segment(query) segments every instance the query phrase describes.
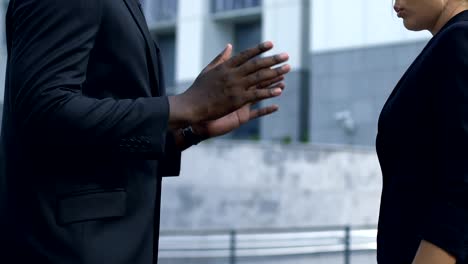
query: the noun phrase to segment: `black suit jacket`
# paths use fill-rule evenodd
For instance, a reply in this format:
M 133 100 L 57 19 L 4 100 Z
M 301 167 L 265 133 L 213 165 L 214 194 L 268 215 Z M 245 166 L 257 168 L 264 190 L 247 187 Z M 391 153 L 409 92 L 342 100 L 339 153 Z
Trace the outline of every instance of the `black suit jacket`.
M 136 0 L 11 0 L 6 19 L 8 58 L 2 141 L 6 160 L 5 175 L 1 180 L 1 211 L 0 240 L 4 243 L 1 248 L 0 263 L 85 263 L 90 264 L 151 263 L 157 254 L 161 176 L 178 175 L 180 166 L 180 152 L 176 151 L 174 140 L 168 130 L 169 106 L 162 82 L 159 50 L 150 35 L 143 15 Z
M 383 174 L 383 188 L 378 233 L 378 263 L 411 263 L 422 240 L 426 240 L 440 247 L 457 258 L 458 263 L 467 263 L 468 227 L 468 12 L 464 11 L 449 21 L 438 34 L 433 37 L 399 82 L 383 108 L 378 125 L 377 150 Z

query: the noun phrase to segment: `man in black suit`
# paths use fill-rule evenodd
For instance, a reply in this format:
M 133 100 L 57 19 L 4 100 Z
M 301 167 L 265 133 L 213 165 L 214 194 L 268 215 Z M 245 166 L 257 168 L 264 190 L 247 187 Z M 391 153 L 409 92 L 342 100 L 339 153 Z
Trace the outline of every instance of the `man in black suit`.
M 273 106 L 250 111 L 250 104 L 280 95 L 284 85 L 280 82 L 290 69 L 288 65 L 272 68 L 288 59 L 287 53 L 251 60 L 273 47 L 269 41 L 230 59 L 231 46 L 227 47 L 200 75 L 189 89 L 181 95 L 166 97 L 162 79 L 159 49 L 152 39 L 137 0 L 11 0 L 6 19 L 8 58 L 2 141 L 6 159 L 6 174 L 1 180 L 0 221 L 1 263 L 82 263 L 91 264 L 156 263 L 157 257 L 161 177 L 179 174 L 181 151 L 201 140 L 229 132 L 248 120 L 274 112 L 278 107 Z

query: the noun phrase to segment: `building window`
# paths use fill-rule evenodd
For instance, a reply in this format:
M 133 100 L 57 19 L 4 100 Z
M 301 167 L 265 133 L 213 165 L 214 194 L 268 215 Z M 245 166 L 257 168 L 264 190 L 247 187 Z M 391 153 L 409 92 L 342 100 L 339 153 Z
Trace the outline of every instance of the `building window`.
M 156 37 L 157 42 L 161 51 L 161 56 L 162 58 L 164 77 L 167 95 L 174 95 L 176 92 L 176 88 L 175 73 L 176 69 L 175 62 L 176 56 L 175 58 L 176 52 L 176 37 L 175 33 L 166 33 L 162 34 L 157 34 Z
M 239 53 L 241 51 L 256 45 L 261 42 L 262 29 L 262 25 L 260 21 L 253 21 L 255 22 L 250 22 L 234 24 L 234 43 L 235 53 Z M 249 122 L 238 129 L 232 132 L 232 138 L 237 139 L 255 139 L 259 138 L 260 132 L 260 123 L 258 119 Z M 258 108 L 259 106 L 257 105 L 253 108 Z
M 213 12 L 217 13 L 220 12 L 230 11 L 234 10 L 250 8 L 257 7 L 261 6 L 262 2 L 261 0 L 212 0 L 212 4 Z
M 178 8 L 178 0 L 151 0 L 147 5 L 149 8 L 150 17 L 151 17 L 153 21 L 158 22 L 165 21 L 163 22 L 170 21 L 175 21 L 177 20 Z
M 9 3 L 11 1 L 7 0 L 3 0 L 2 2 L 3 6 L 2 5 L 3 10 L 1 10 L 2 12 L 2 18 L 5 19 L 5 16 L 8 9 Z M 1 41 L 5 48 L 6 48 L 6 35 L 4 31 L 2 34 Z

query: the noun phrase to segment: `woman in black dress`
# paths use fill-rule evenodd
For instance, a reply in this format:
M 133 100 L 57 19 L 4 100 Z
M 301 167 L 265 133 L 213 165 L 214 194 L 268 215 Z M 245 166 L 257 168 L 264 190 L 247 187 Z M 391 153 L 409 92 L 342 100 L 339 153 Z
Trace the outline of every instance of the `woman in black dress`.
M 400 80 L 384 106 L 378 123 L 377 150 L 383 174 L 383 188 L 379 221 L 378 242 L 378 264 L 443 264 L 468 263 L 468 90 L 468 0 L 395 0 L 395 12 L 403 19 L 405 27 L 410 30 L 429 30 L 433 37 Z

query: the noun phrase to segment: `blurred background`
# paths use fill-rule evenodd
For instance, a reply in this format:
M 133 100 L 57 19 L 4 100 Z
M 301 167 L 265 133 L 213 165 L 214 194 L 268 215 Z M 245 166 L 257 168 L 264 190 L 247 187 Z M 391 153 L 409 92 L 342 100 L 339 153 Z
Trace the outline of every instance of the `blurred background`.
M 161 223 L 160 262 L 164 264 L 181 263 L 240 263 L 295 263 L 360 264 L 375 263 L 375 240 L 381 188 L 381 174 L 374 147 L 379 113 L 386 99 L 401 76 L 429 39 L 429 32 L 407 32 L 393 11 L 392 1 L 352 0 L 141 0 L 150 28 L 162 51 L 167 85 L 170 94 L 181 93 L 188 87 L 207 63 L 222 50 L 227 43 L 232 43 L 236 52 L 270 39 L 276 44 L 274 52 L 289 52 L 293 69 L 286 79 L 287 89 L 282 97 L 271 101 L 280 105 L 281 111 L 269 117 L 249 123 L 234 133 L 215 140 L 210 140 L 184 153 L 181 177 L 164 179 Z M 0 47 L 0 105 L 2 104 L 6 49 L 3 31 Z M 3 15 L 9 0 L 2 0 Z

